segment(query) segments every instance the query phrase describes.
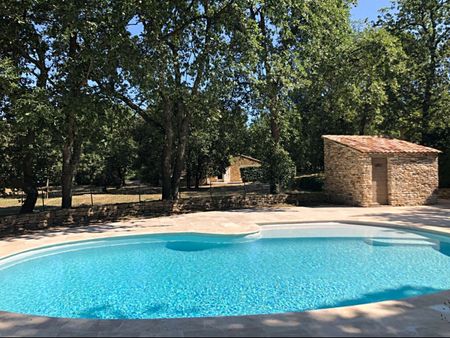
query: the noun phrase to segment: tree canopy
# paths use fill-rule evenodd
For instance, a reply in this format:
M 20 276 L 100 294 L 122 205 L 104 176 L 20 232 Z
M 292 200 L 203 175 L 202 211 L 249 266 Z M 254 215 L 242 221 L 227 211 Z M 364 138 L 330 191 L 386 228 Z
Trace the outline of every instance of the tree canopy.
M 162 199 L 177 200 L 183 177 L 188 187 L 198 186 L 204 177 L 223 173 L 232 155 L 245 154 L 263 160 L 264 176 L 274 194 L 286 188 L 295 174 L 320 172 L 323 167 L 322 134 L 386 135 L 432 146 L 444 151 L 439 161 L 441 185 L 450 187 L 450 79 L 449 72 L 450 2 L 446 0 L 396 0 L 373 22 L 360 25 L 351 21 L 350 10 L 355 0 L 243 0 L 177 0 L 165 2 L 150 0 L 101 1 L 5 0 L 0 6 L 0 188 L 20 188 L 27 194 L 22 212 L 32 212 L 37 198 L 37 188 L 48 180 L 62 187 L 62 208 L 72 207 L 72 184 L 122 185 L 131 177 L 162 187 Z

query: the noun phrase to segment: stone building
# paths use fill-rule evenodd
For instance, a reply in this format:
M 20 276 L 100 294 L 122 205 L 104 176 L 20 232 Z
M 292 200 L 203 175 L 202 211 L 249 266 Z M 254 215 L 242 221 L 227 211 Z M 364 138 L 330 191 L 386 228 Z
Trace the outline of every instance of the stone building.
M 261 161 L 246 155 L 236 155 L 231 158 L 230 162 L 230 166 L 227 167 L 225 172 L 222 175 L 210 177 L 205 180 L 208 185 L 211 182 L 236 183 L 242 183 L 241 171 L 240 170 L 241 168 L 254 167 L 260 167 L 262 162 Z
M 324 135 L 324 155 L 325 177 L 325 189 L 334 202 L 360 206 L 367 206 L 385 204 L 397 206 L 431 204 L 436 202 L 436 193 L 438 186 L 438 150 L 431 148 L 400 140 L 373 136 L 358 136 Z

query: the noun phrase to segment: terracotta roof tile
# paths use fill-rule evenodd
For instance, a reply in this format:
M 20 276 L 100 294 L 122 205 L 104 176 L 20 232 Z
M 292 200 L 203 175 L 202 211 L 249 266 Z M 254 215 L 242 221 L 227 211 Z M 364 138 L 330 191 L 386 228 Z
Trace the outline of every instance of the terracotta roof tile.
M 239 156 L 247 159 L 258 163 L 262 163 L 262 161 L 252 157 L 246 155 L 240 154 L 234 157 L 239 157 Z
M 376 136 L 365 136 L 343 135 L 323 135 L 322 138 L 334 141 L 364 153 L 438 153 L 442 152 L 433 148 L 423 146 L 413 143 L 397 139 L 393 139 Z

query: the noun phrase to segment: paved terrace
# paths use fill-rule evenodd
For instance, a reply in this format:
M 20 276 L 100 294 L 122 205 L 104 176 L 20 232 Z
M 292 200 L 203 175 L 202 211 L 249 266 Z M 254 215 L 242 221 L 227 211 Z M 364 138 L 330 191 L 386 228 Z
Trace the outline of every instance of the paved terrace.
M 228 317 L 182 319 L 136 320 L 90 320 L 64 319 L 30 316 L 0 312 L 0 336 L 267 336 L 446 336 L 450 335 L 450 291 L 399 301 L 390 301 L 347 307 L 286 314 Z M 327 221 L 373 225 L 385 225 L 410 228 L 450 234 L 450 203 L 441 201 L 437 206 L 406 207 L 391 207 L 387 206 L 368 208 L 340 207 L 279 207 L 217 212 L 205 212 L 146 219 L 138 219 L 80 228 L 55 228 L 0 240 L 0 258 L 22 251 L 44 245 L 97 238 L 140 234 L 190 232 L 222 234 L 239 234 L 257 232 L 264 224 L 281 222 L 303 222 L 307 223 Z

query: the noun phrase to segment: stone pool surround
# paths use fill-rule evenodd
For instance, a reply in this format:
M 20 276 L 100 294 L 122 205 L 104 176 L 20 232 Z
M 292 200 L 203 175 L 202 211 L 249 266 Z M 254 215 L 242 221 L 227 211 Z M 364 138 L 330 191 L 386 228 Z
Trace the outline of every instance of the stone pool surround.
M 0 337 L 5 336 L 290 336 L 450 336 L 450 291 L 398 301 L 387 301 L 354 306 L 294 313 L 248 316 L 201 318 L 131 320 L 105 320 L 52 318 L 0 312 Z M 450 204 L 446 202 L 433 206 L 411 207 L 380 207 L 368 208 L 334 207 L 313 208 L 303 207 L 290 207 L 207 212 L 178 215 L 148 219 L 141 219 L 77 228 L 60 228 L 38 231 L 16 237 L 0 239 L 0 258 L 38 247 L 75 241 L 138 234 L 179 233 L 191 232 L 229 235 L 234 234 L 245 234 L 257 232 L 266 224 L 296 222 L 294 223 L 337 222 L 384 226 L 421 230 L 450 235 Z

